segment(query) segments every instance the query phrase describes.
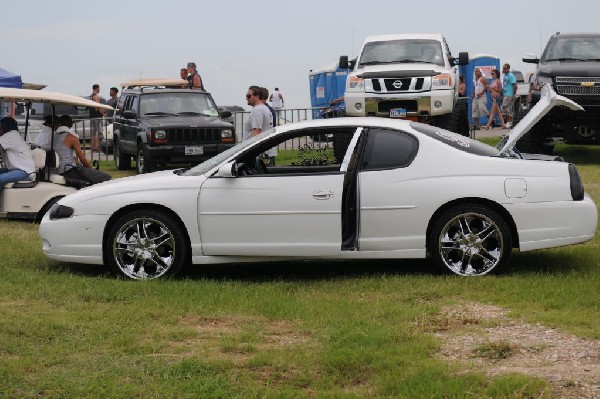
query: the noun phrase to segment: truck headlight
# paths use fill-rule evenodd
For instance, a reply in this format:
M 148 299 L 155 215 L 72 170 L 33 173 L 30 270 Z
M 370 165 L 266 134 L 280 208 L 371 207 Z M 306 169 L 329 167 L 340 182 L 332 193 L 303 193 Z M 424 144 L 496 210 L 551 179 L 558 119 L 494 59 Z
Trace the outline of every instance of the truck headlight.
M 441 75 L 434 76 L 432 79 L 432 88 L 451 88 L 452 86 L 452 77 L 448 74 L 439 74 Z
M 352 76 L 347 79 L 347 84 L 346 86 L 347 90 L 355 91 L 364 90 L 364 80 L 361 78 L 356 76 Z
M 221 131 L 221 141 L 224 142 L 234 142 L 234 134 L 232 129 L 224 129 L 222 130 Z
M 154 138 L 157 140 L 165 140 L 167 136 L 167 134 L 165 130 L 156 130 L 154 134 Z
M 538 76 L 536 79 L 536 84 L 537 88 L 541 90 L 541 88 L 547 84 L 553 85 L 552 84 L 552 78 L 543 76 Z

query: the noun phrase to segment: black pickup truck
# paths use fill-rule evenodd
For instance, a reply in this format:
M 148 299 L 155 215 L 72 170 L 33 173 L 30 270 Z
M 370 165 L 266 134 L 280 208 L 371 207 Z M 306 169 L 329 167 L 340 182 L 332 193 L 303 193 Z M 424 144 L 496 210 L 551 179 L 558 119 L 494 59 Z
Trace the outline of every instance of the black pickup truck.
M 600 33 L 557 33 L 550 38 L 541 57 L 530 55 L 523 57 L 524 62 L 538 64 L 531 87 L 531 106 L 540 99 L 540 89 L 547 84 L 551 84 L 555 92 L 576 102 L 584 108 L 585 112 L 570 110 L 564 107 L 555 107 L 534 126 L 517 144 L 517 148 L 523 152 L 551 154 L 556 141 L 563 141 L 568 144 L 600 144 Z

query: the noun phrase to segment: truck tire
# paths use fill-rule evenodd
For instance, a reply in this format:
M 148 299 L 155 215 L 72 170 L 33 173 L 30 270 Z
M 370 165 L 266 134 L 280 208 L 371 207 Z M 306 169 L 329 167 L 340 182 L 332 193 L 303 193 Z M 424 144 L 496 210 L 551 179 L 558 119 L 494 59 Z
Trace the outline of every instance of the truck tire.
M 469 138 L 469 131 L 468 108 L 466 99 L 462 98 L 458 99 L 452 112 L 452 113 L 434 119 L 434 125 L 456 133 Z
M 517 150 L 523 153 L 543 154 L 548 155 L 552 155 L 554 146 L 545 144 L 547 134 L 549 130 L 546 122 L 545 124 L 543 119 L 537 123 L 522 137 L 517 141 L 516 146 Z M 515 125 L 524 115 L 520 115 L 520 119 L 513 119 Z

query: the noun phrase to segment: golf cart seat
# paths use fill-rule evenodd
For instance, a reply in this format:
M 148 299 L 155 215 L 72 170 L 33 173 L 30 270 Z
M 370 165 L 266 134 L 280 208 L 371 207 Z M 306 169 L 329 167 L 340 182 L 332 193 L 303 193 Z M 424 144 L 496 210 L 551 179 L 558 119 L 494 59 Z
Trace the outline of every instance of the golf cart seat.
M 35 148 L 30 151 L 35 164 L 36 171 L 29 175 L 30 179 L 8 184 L 4 188 L 31 188 L 36 186 L 40 181 L 44 181 L 47 153 L 48 152 L 40 148 Z M 55 155 L 53 164 L 49 175 L 47 181 L 57 184 L 66 185 L 66 181 L 64 177 L 57 173 L 51 173 L 58 169 L 59 163 L 58 156 Z
M 36 171 L 29 175 L 29 179 L 11 183 L 6 184 L 5 188 L 28 188 L 35 187 L 40 181 L 40 177 L 43 176 L 43 170 L 45 166 L 46 158 L 46 151 L 40 148 L 35 148 L 31 150 L 31 154 L 34 161 Z

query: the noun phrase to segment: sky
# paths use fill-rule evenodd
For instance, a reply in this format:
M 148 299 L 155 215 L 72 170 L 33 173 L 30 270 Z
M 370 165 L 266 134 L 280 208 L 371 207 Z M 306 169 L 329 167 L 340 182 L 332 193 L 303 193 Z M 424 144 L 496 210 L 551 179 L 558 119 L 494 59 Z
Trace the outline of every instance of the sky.
M 309 72 L 337 62 L 340 55 L 356 56 L 365 38 L 371 35 L 401 33 L 440 33 L 444 35 L 454 56 L 465 50 L 471 55 L 490 54 L 526 73 L 534 71 L 535 65 L 522 63 L 521 57 L 530 53 L 540 55 L 549 37 L 556 32 L 599 32 L 600 0 L 507 0 L 500 2 L 430 0 L 409 2 L 404 0 L 288 1 L 284 0 L 187 2 L 126 0 L 93 2 L 84 0 L 53 0 L 5 1 L 0 2 L 0 67 L 22 76 L 23 82 L 45 84 L 47 90 L 76 95 L 90 95 L 93 83 L 100 84 L 102 97 L 109 98 L 109 87 L 137 78 L 178 78 L 180 69 L 190 61 L 196 62 L 206 88 L 219 105 L 238 105 L 249 109 L 244 96 L 250 84 L 279 89 L 284 96 L 286 109 L 310 107 Z

